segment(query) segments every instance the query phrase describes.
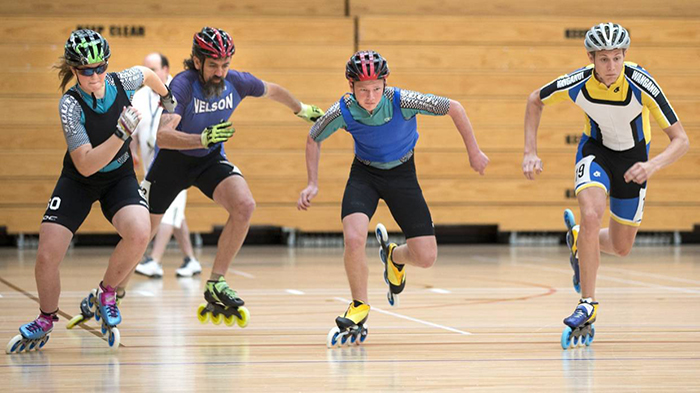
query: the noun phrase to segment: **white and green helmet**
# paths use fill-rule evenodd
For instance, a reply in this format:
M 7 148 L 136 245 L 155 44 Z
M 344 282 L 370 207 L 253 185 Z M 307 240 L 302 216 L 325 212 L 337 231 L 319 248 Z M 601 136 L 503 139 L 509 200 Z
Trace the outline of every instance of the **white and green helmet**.
M 584 44 L 587 51 L 591 52 L 603 50 L 628 49 L 630 45 L 630 37 L 628 31 L 620 25 L 615 23 L 602 23 L 592 27 L 586 34 Z
M 65 45 L 64 50 L 64 58 L 69 65 L 76 66 L 95 64 L 107 61 L 111 55 L 110 49 L 106 40 L 98 33 L 89 29 L 80 29 L 72 32 Z

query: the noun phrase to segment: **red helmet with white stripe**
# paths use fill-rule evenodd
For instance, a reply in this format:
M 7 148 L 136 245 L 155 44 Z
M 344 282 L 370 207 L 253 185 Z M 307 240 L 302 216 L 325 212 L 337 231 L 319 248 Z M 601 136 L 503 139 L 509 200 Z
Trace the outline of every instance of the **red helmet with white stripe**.
M 192 52 L 199 57 L 206 57 L 216 59 L 224 59 L 232 56 L 235 52 L 235 47 L 231 37 L 228 33 L 220 29 L 209 27 L 205 27 L 199 32 L 194 34 Z
M 366 51 L 359 51 L 351 57 L 346 66 L 346 78 L 351 81 L 383 80 L 387 78 L 390 73 L 387 62 L 380 54 L 371 50 Z

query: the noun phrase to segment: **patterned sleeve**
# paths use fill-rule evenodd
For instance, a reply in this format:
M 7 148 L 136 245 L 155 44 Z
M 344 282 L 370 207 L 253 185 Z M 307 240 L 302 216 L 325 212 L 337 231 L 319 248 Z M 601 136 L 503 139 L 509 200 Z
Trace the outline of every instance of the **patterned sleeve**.
M 545 105 L 549 105 L 561 102 L 567 100 L 574 100 L 569 93 L 573 90 L 574 91 L 584 83 L 591 77 L 593 70 L 592 66 L 581 68 L 569 74 L 564 75 L 557 78 L 540 89 L 540 99 Z
M 311 128 L 309 135 L 314 141 L 319 142 L 323 141 L 340 128 L 345 128 L 346 125 L 341 112 L 339 103 L 335 102 L 325 113 L 324 115 L 315 122 Z
M 81 121 L 82 114 L 82 110 L 79 104 L 75 98 L 69 95 L 63 95 L 59 104 L 59 112 L 65 139 L 68 147 L 68 151 L 71 152 L 83 145 L 90 143 L 85 126 Z
M 117 75 L 121 82 L 123 87 L 130 99 L 132 99 L 135 92 L 137 90 L 144 85 L 144 75 L 142 71 L 137 67 L 132 67 L 117 73 Z
M 631 67 L 626 67 L 625 71 L 630 81 L 642 91 L 642 104 L 647 107 L 656 120 L 660 127 L 664 129 L 674 124 L 678 121 L 678 117 L 661 88 L 651 75 L 641 67 L 636 65 Z
M 450 102 L 449 98 L 402 89 L 400 92 L 400 105 L 404 118 L 408 119 L 418 114 L 438 116 L 442 116 L 447 114 L 449 110 Z M 393 99 L 393 92 L 392 94 L 390 99 Z

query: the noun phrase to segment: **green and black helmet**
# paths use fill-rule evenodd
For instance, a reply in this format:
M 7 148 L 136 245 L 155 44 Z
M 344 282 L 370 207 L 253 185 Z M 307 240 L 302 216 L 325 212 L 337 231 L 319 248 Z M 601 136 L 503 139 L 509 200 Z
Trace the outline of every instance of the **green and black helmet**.
M 67 63 L 72 66 L 90 65 L 107 61 L 111 55 L 109 45 L 105 39 L 98 33 L 89 29 L 80 29 L 72 32 L 65 45 L 64 50 L 64 57 Z

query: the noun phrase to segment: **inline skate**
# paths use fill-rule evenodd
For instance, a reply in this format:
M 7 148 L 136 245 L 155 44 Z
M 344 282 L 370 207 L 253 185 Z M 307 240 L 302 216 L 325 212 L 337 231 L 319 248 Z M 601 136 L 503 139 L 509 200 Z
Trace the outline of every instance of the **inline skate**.
M 366 323 L 370 309 L 370 306 L 358 300 L 353 300 L 348 307 L 346 311 L 342 316 L 338 316 L 335 321 L 337 326 L 332 328 L 327 335 L 327 348 L 333 348 L 339 346 L 349 345 L 347 344 L 359 345 L 365 341 L 368 335 L 368 331 Z
M 218 281 L 207 281 L 204 297 L 207 302 L 200 305 L 197 311 L 197 316 L 199 321 L 204 325 L 210 318 L 213 324 L 219 325 L 223 320 L 227 326 L 233 326 L 234 322 L 241 328 L 247 327 L 250 317 L 249 311 L 244 305 L 244 301 L 240 298 L 234 290 L 230 288 L 224 278 L 220 277 Z

